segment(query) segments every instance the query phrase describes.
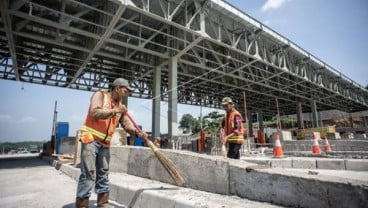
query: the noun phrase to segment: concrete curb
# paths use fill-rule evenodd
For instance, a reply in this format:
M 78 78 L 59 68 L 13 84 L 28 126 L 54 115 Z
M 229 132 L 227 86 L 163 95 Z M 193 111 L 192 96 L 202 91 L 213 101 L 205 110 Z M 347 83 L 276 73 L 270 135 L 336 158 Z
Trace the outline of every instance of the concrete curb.
M 280 158 L 282 159 L 276 158 L 250 158 L 242 157 L 241 159 L 247 162 L 266 165 L 270 167 L 277 168 L 285 168 L 308 169 L 319 169 L 340 170 L 363 171 L 368 171 L 368 160 L 364 159 L 346 159 L 324 158 L 301 158 L 296 157 Z
M 219 194 L 218 196 L 231 195 L 253 200 L 273 203 L 285 206 L 302 207 L 364 207 L 368 199 L 368 182 L 363 179 L 340 178 L 327 175 L 311 175 L 307 171 L 301 172 L 290 169 L 268 168 L 283 160 L 269 161 L 263 161 L 266 165 L 262 166 L 240 160 L 236 160 L 225 158 L 218 156 L 204 155 L 191 152 L 166 150 L 160 150 L 167 157 L 174 162 L 179 170 L 186 179 L 185 187 L 191 190 L 197 190 Z M 172 179 L 162 166 L 149 148 L 126 146 L 111 147 L 110 156 L 110 171 L 121 174 L 132 175 L 166 183 L 173 183 Z M 293 161 L 289 158 L 285 158 L 285 166 L 289 167 L 293 165 Z M 295 161 L 294 166 L 303 165 Z M 309 162 L 309 166 L 314 163 Z
M 121 173 L 114 172 L 109 174 L 110 182 L 110 199 L 117 202 L 125 205 L 130 208 L 139 208 L 143 207 L 158 208 L 238 208 L 249 207 L 262 208 L 276 208 L 281 206 L 273 205 L 268 203 L 253 201 L 235 196 L 228 196 L 201 191 L 176 186 L 169 184 Z M 80 169 L 68 164 L 64 164 L 51 157 L 43 157 L 50 165 L 55 167 L 58 170 L 76 180 L 78 180 Z

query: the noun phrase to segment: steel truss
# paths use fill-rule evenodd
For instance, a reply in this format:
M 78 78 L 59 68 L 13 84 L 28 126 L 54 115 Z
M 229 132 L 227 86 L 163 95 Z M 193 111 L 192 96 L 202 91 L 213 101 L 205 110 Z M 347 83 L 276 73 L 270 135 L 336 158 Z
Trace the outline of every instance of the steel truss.
M 295 114 L 297 103 L 302 103 L 304 112 L 311 111 L 311 102 L 315 99 L 319 110 L 337 109 L 347 112 L 368 110 L 368 92 L 363 87 L 304 50 L 289 40 L 225 2 L 220 0 L 68 0 L 2 0 L 0 5 L 1 9 L 0 34 L 0 79 L 6 79 L 83 90 L 95 91 L 102 88 L 107 90 L 111 82 L 117 77 L 122 76 L 130 80 L 136 89 L 132 96 L 151 100 L 153 87 L 153 71 L 161 68 L 161 100 L 168 101 L 168 60 L 172 57 L 178 58 L 178 103 L 219 108 L 221 97 L 232 96 L 240 106 L 243 102 L 242 93 L 247 91 L 247 102 L 249 111 L 262 111 L 264 115 L 276 115 L 275 98 L 279 100 L 281 115 Z

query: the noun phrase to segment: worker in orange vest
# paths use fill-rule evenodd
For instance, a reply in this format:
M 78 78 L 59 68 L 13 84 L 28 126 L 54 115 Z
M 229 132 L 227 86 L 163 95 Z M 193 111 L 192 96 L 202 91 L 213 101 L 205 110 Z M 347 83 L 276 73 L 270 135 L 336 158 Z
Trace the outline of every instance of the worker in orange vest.
M 76 201 L 76 207 L 79 208 L 88 207 L 91 191 L 94 187 L 97 194 L 97 207 L 108 207 L 109 190 L 109 182 L 108 177 L 110 153 L 110 142 L 117 125 L 120 123 L 125 130 L 132 136 L 146 136 L 146 133 L 140 130 L 136 129 L 126 116 L 123 115 L 127 112 L 126 106 L 121 103 L 122 99 L 130 94 L 134 89 L 130 87 L 128 81 L 122 78 L 117 78 L 112 84 L 112 89 L 108 92 L 100 90 L 96 92 L 92 95 L 90 104 L 84 124 L 81 129 L 80 136 L 80 140 L 82 144 L 81 149 L 81 172 L 77 186 Z
M 244 141 L 244 130 L 242 124 L 242 117 L 240 113 L 235 109 L 232 99 L 229 97 L 224 97 L 221 104 L 222 106 L 225 111 L 225 115 L 221 125 L 224 131 L 224 136 L 222 140 L 223 144 L 227 143 L 229 144 L 228 148 L 227 157 L 230 158 L 236 159 L 240 159 L 240 148 Z

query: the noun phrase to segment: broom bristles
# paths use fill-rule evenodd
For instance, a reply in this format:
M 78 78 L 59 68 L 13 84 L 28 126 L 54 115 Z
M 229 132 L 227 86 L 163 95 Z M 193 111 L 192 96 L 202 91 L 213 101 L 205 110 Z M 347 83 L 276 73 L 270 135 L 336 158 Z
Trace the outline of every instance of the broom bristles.
M 177 185 L 182 187 L 185 182 L 185 180 L 181 175 L 174 163 L 161 152 L 150 140 L 148 143 L 148 145 L 154 153 L 155 155 L 170 175 L 176 184 Z

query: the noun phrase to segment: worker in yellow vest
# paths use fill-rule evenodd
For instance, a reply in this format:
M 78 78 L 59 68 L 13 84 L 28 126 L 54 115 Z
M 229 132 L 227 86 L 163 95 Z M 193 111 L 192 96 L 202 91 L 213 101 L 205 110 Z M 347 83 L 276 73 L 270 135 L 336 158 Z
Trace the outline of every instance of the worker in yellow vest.
M 80 140 L 82 144 L 81 149 L 81 172 L 77 186 L 76 201 L 76 207 L 79 208 L 88 207 L 91 191 L 94 187 L 97 194 L 97 207 L 108 207 L 109 190 L 109 181 L 108 177 L 110 154 L 110 142 L 113 134 L 116 128 L 119 123 L 131 136 L 145 136 L 146 133 L 136 129 L 126 116 L 123 115 L 127 112 L 126 106 L 121 103 L 122 99 L 130 94 L 134 89 L 130 87 L 128 81 L 122 78 L 117 78 L 112 84 L 112 89 L 108 92 L 100 90 L 94 93 L 91 98 L 90 104 L 84 124 L 81 129 Z
M 225 111 L 225 115 L 221 125 L 224 131 L 224 137 L 222 138 L 222 142 L 223 144 L 228 143 L 228 148 L 227 157 L 230 158 L 236 159 L 240 159 L 240 148 L 244 141 L 244 130 L 242 124 L 242 117 L 240 113 L 235 109 L 232 99 L 229 97 L 224 97 L 221 104 L 223 108 Z

